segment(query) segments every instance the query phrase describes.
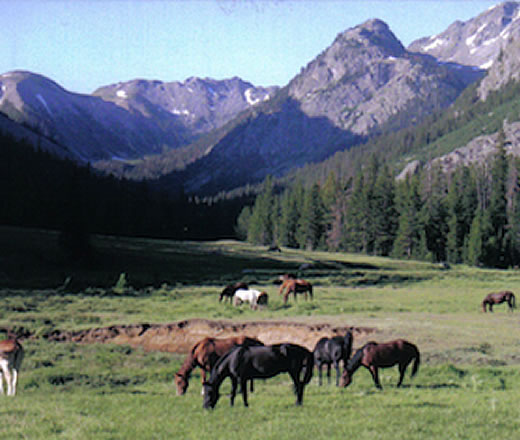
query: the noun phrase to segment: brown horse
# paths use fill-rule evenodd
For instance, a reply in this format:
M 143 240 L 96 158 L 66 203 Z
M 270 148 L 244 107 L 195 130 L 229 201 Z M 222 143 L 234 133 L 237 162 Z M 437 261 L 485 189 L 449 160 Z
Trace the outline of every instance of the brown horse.
M 291 292 L 292 292 L 296 301 L 296 293 L 304 293 L 307 300 L 307 291 L 309 294 L 311 300 L 313 297 L 313 288 L 311 283 L 305 280 L 301 279 L 297 279 L 287 278 L 282 284 L 279 290 L 279 294 L 282 294 L 286 290 L 283 298 L 284 304 L 286 304 Z
M 349 361 L 341 376 L 340 386 L 346 387 L 351 383 L 354 372 L 362 365 L 369 370 L 377 388 L 382 389 L 379 379 L 378 369 L 391 367 L 398 364 L 400 376 L 397 386 L 400 387 L 402 383 L 406 369 L 413 359 L 414 361 L 411 375 L 412 377 L 417 373 L 420 362 L 420 354 L 418 348 L 413 344 L 403 339 L 400 339 L 384 343 L 369 342 L 359 349 Z
M 206 382 L 206 372 L 210 372 L 212 368 L 220 357 L 227 353 L 230 349 L 238 345 L 249 346 L 260 346 L 265 345 L 257 339 L 244 336 L 233 337 L 220 339 L 207 337 L 201 340 L 194 345 L 189 353 L 180 369 L 175 375 L 175 382 L 177 389 L 177 395 L 182 395 L 186 393 L 188 387 L 190 374 L 194 368 L 199 367 L 201 371 L 202 383 Z
M 238 283 L 231 284 L 225 287 L 221 293 L 220 294 L 219 302 L 221 302 L 225 297 L 229 298 L 230 303 L 231 302 L 235 293 L 238 289 L 249 289 L 249 287 L 247 283 L 241 282 L 236 282 Z
M 492 312 L 493 310 L 493 305 L 502 303 L 507 302 L 509 307 L 509 311 L 513 311 L 516 306 L 516 299 L 514 294 L 510 291 L 502 291 L 497 293 L 491 293 L 486 296 L 482 302 L 483 312 L 486 312 L 486 306 L 489 306 L 489 311 Z

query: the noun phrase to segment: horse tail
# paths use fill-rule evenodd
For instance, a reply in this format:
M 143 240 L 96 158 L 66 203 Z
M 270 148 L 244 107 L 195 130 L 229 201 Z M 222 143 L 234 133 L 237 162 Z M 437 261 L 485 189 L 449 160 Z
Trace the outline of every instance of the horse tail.
M 411 377 L 414 377 L 417 373 L 419 368 L 420 362 L 420 353 L 417 347 L 414 344 L 413 348 L 415 349 L 415 358 L 414 363 L 412 368 Z
M 303 384 L 307 384 L 311 381 L 313 373 L 314 367 L 314 357 L 313 353 L 309 352 L 307 352 L 303 363 L 304 365 L 304 373 Z
M 311 300 L 313 297 L 313 288 L 312 284 L 309 283 L 309 293 Z
M 346 365 L 346 363 L 350 357 L 352 353 L 353 336 L 351 331 L 349 329 L 346 334 L 344 338 L 344 361 Z

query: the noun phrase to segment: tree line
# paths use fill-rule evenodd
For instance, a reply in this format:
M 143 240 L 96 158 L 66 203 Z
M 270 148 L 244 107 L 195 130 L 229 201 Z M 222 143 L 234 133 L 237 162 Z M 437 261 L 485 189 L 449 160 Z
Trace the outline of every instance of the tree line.
M 387 164 L 380 161 L 377 155 L 372 155 L 365 166 L 351 178 L 340 180 L 332 171 L 324 181 L 305 186 L 300 180 L 283 189 L 276 187 L 271 177 L 267 178 L 253 205 L 244 207 L 237 219 L 236 230 L 240 237 L 256 244 L 270 245 L 274 244 L 295 248 L 353 252 L 384 256 L 505 268 L 517 265 L 520 257 L 520 161 L 506 155 L 504 135 L 501 131 L 497 139 L 496 151 L 485 163 L 460 167 L 453 172 L 444 171 L 439 164 L 434 163 L 416 174 L 398 181 Z
M 60 231 L 64 246 L 74 254 L 81 254 L 87 251 L 89 238 L 94 233 L 117 235 L 172 238 L 177 239 L 211 239 L 234 236 L 234 222 L 245 200 L 238 198 L 217 203 L 205 203 L 199 200 L 187 197 L 181 192 L 174 194 L 158 191 L 145 182 L 137 182 L 111 176 L 104 176 L 87 166 L 80 166 L 72 161 L 58 158 L 47 152 L 36 149 L 28 142 L 17 140 L 5 133 L 0 133 L 0 224 L 5 225 L 51 229 Z

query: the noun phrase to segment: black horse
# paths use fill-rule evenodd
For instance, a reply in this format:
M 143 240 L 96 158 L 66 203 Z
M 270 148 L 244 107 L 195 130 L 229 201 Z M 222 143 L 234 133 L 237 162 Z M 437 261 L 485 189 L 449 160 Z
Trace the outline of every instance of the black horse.
M 313 351 L 315 365 L 317 366 L 319 377 L 319 385 L 322 386 L 322 366 L 327 365 L 327 374 L 328 382 L 330 385 L 331 379 L 331 366 L 334 365 L 336 372 L 336 386 L 339 386 L 340 372 L 340 362 L 342 361 L 345 368 L 352 351 L 352 346 L 353 338 L 352 334 L 349 330 L 344 337 L 340 336 L 336 336 L 331 338 L 323 337 L 317 342 Z
M 220 303 L 223 299 L 228 298 L 231 303 L 231 301 L 235 293 L 238 289 L 249 289 L 249 287 L 247 283 L 241 282 L 236 282 L 238 283 L 231 284 L 225 287 L 220 294 L 219 301 Z
M 204 383 L 204 396 L 203 407 L 207 409 L 214 408 L 220 396 L 219 391 L 220 386 L 226 377 L 230 377 L 232 384 L 230 402 L 233 406 L 238 383 L 240 384 L 244 405 L 248 407 L 246 381 L 255 378 L 269 378 L 284 372 L 288 372 L 293 381 L 297 399 L 296 404 L 301 406 L 303 399 L 304 386 L 309 383 L 312 377 L 314 364 L 313 355 L 308 349 L 295 344 L 286 343 L 261 347 L 238 347 L 233 349 L 220 359 L 211 371 L 210 380 Z

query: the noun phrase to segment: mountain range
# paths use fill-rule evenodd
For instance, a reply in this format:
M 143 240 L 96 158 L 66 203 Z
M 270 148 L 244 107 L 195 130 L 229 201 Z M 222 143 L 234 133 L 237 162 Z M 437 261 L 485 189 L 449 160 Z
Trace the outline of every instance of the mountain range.
M 373 19 L 339 34 L 328 48 L 311 61 L 284 87 L 259 87 L 237 78 L 222 80 L 190 78 L 183 82 L 137 80 L 100 87 L 89 96 L 69 92 L 51 80 L 35 73 L 19 71 L 9 72 L 0 76 L 0 129 L 26 136 L 36 146 L 106 172 L 137 179 L 153 178 L 160 187 L 179 189 L 180 184 L 187 193 L 208 195 L 261 181 L 267 175 L 282 176 L 303 165 L 322 161 L 338 151 L 358 147 L 374 136 L 418 124 L 433 113 L 448 108 L 469 85 L 481 79 L 478 87 L 480 100 L 517 77 L 520 47 L 517 41 L 520 30 L 520 4 L 506 1 L 465 22 L 455 22 L 442 33 L 414 41 L 406 49 L 384 21 Z

